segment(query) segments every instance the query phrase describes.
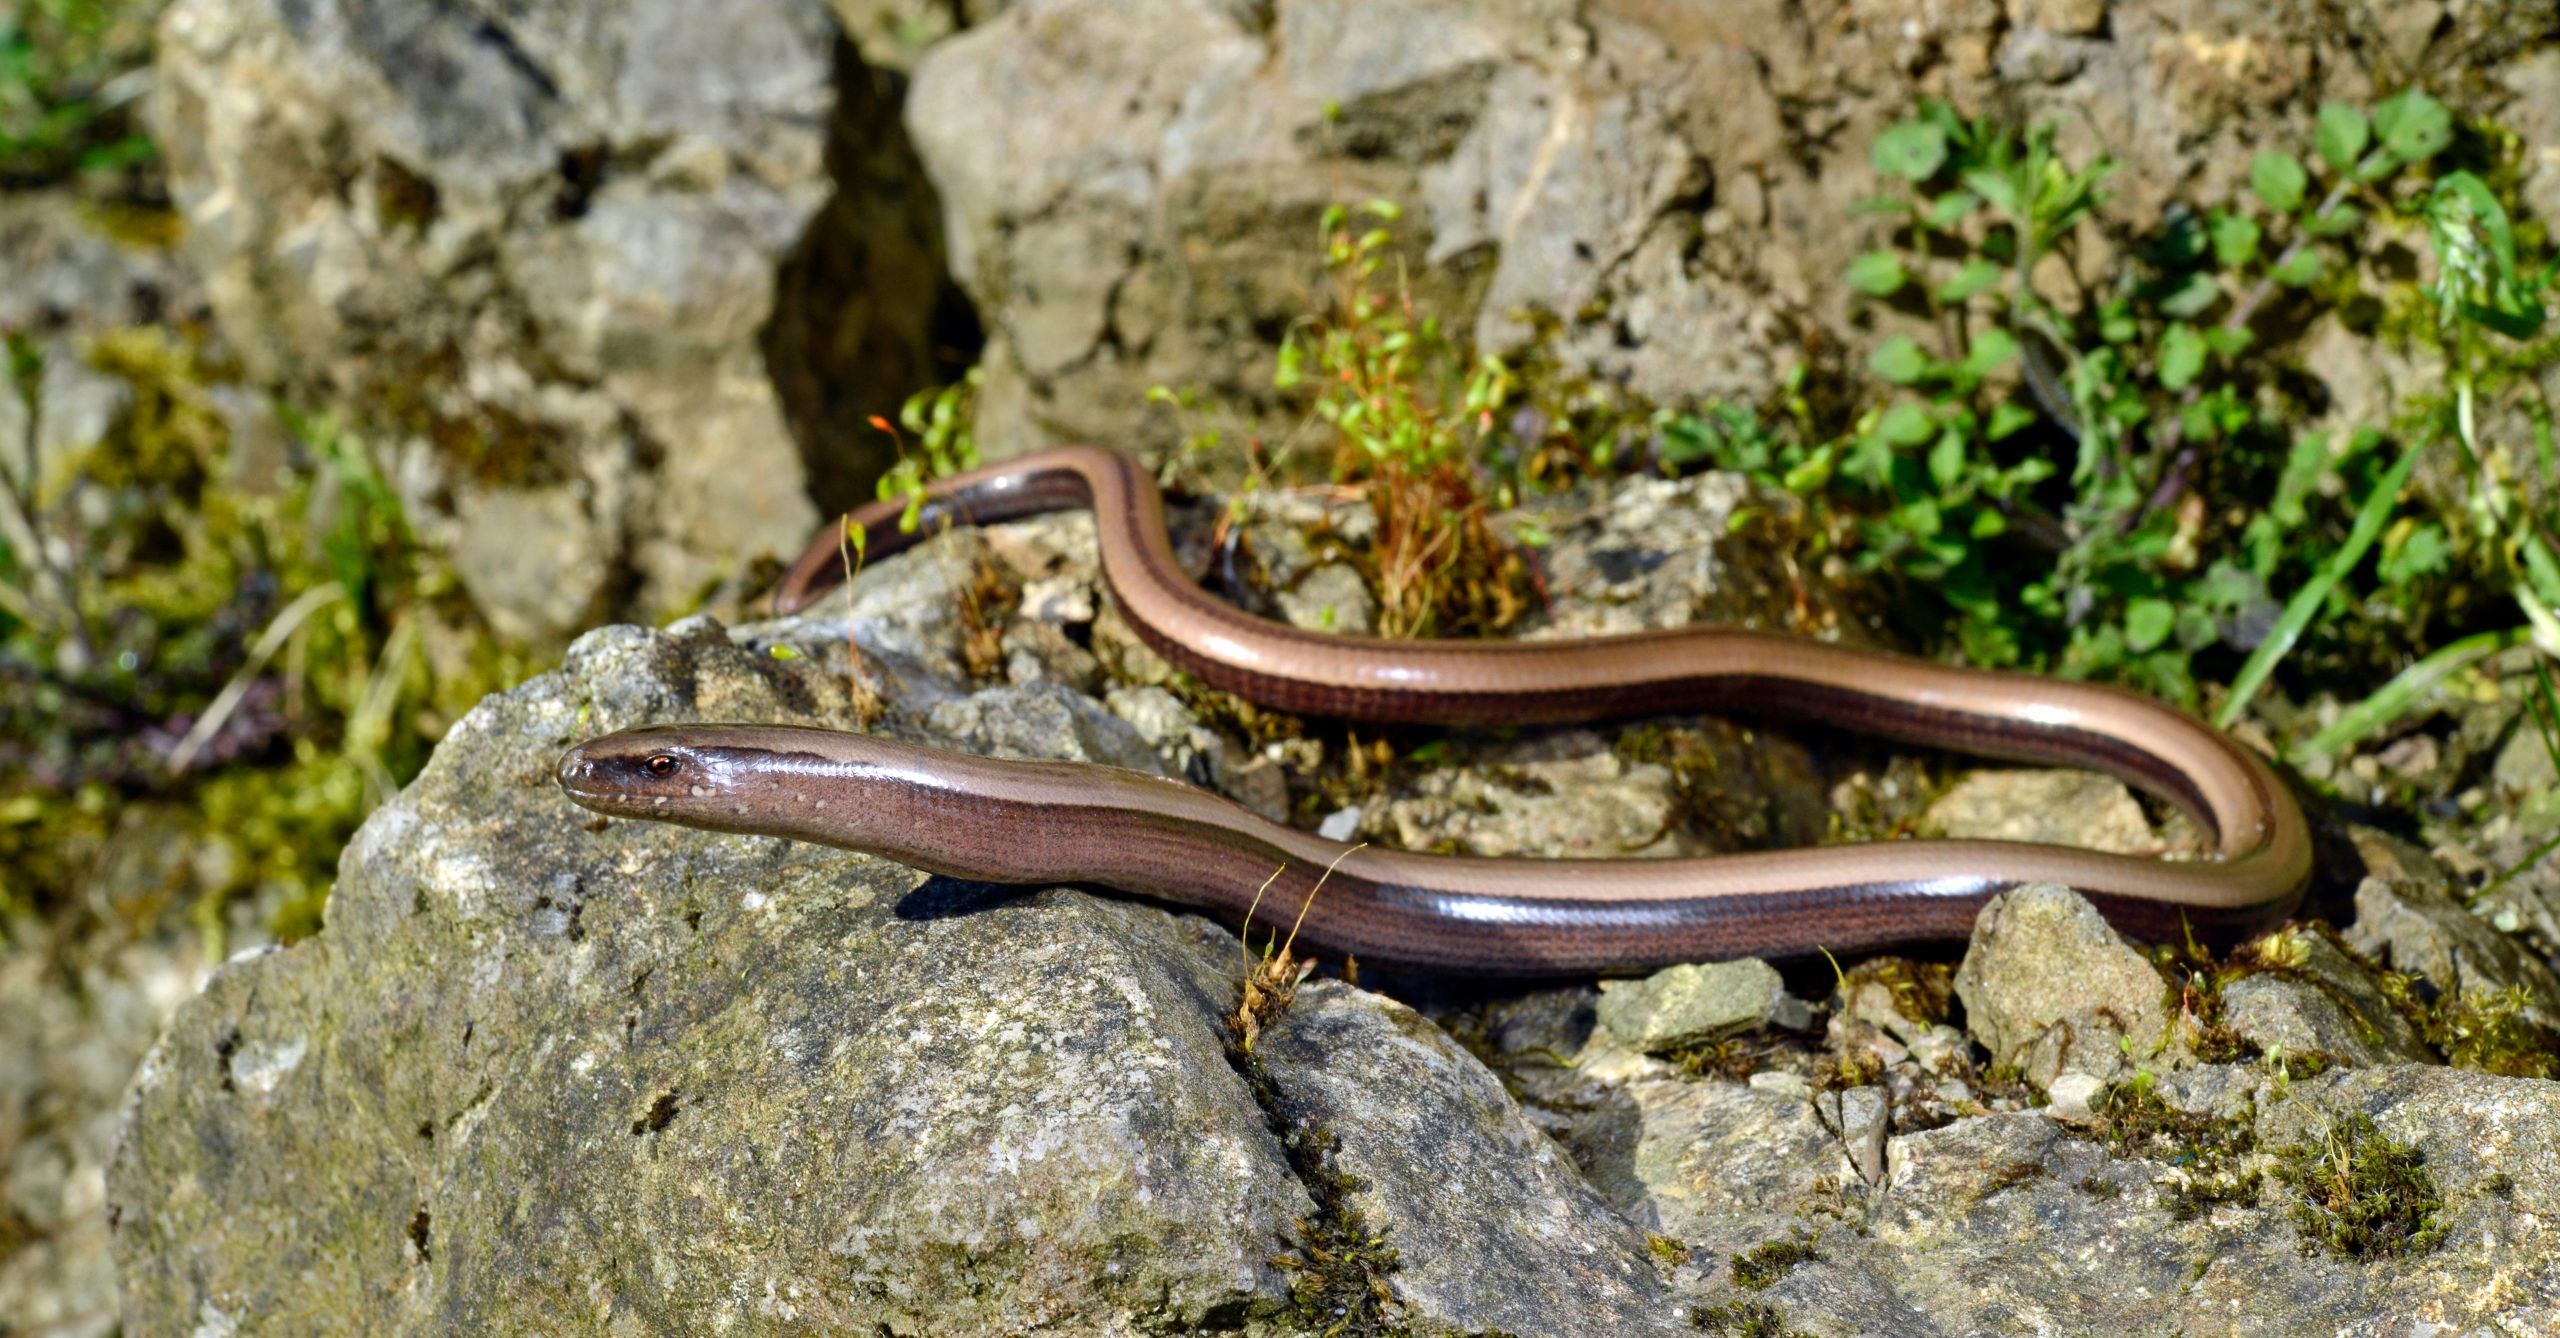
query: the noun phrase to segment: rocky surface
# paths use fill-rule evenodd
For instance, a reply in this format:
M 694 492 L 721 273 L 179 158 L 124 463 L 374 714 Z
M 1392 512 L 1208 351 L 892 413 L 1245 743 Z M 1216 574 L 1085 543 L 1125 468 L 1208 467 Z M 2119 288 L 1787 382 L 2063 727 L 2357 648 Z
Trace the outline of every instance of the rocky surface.
M 1311 982 L 1244 1054 L 1227 1028 L 1244 952 L 1226 927 L 1107 895 L 962 886 L 849 853 L 589 817 L 548 785 L 548 762 L 571 739 L 632 723 L 700 718 L 847 721 L 846 610 L 890 731 L 1001 753 L 1106 761 L 1187 775 L 1304 818 L 1321 816 L 1353 741 L 1310 730 L 1257 739 L 1234 709 L 1156 675 L 1097 596 L 1080 517 L 951 534 L 867 570 L 847 600 L 798 621 L 591 632 L 558 671 L 483 703 L 351 848 L 323 935 L 233 962 L 181 1013 L 140 1073 L 107 1194 L 131 1334 L 249 1331 L 297 1322 L 383 1333 L 569 1325 L 606 1331 L 1321 1332 L 1334 1323 L 1443 1334 L 1940 1333 L 2125 1326 L 2196 1333 L 2321 1332 L 2413 1323 L 2531 1328 L 2560 1317 L 2543 1223 L 2560 1197 L 2560 1086 L 2442 1068 L 2426 1008 L 2344 940 L 2295 929 L 2213 960 L 2137 948 L 2061 889 L 2021 889 L 1990 908 L 1957 969 L 1889 957 L 1797 975 L 1746 962 L 1632 983 L 1412 1007 L 1341 982 Z M 2407 1191 L 2403 1253 L 2365 1252 L 2319 1201 L 2318 1165 L 2330 1146 L 2384 1149 L 2355 1167 Z M 1550 807 L 1495 803 L 1441 829 L 1566 850 L 1606 836 L 1618 815 L 1592 802 L 1579 835 Z M 1614 748 L 1595 730 L 1445 742 L 1453 756 L 1371 776 L 1392 802 L 1508 750 Z M 1703 975 L 1747 984 L 1750 1017 L 1653 1029 Z M 1656 589 L 1638 617 L 1667 622 L 1747 576 L 1722 560 Z M 2517 983 L 2507 954 L 2425 956 L 2413 930 L 2376 931 L 2401 963 L 2457 961 L 2481 989 Z M 1633 762 L 1596 785 L 1645 786 L 1685 814 L 1674 765 Z M 2414 893 L 2418 853 L 2376 844 L 2370 866 Z M 1648 552 L 1643 535 L 1600 525 L 1590 542 Z M 2130 800 L 2096 794 L 2091 822 L 2117 822 Z M 2021 806 L 2055 782 L 2022 772 Z
M 2169 199 L 2238 187 L 2254 150 L 2301 145 L 2322 101 L 2368 102 L 2431 69 L 2478 71 L 2441 89 L 2480 111 L 2546 126 L 2554 63 L 2535 46 L 2551 19 L 2544 6 L 2350 4 L 2311 10 L 2219 0 L 2015 0 L 2006 6 L 1762 1 L 1712 6 L 1325 0 L 1238 6 L 1202 0 L 1030 0 L 923 52 L 907 115 L 945 208 L 953 272 L 987 316 L 990 436 L 1014 449 L 1070 437 L 1169 447 L 1187 427 L 1146 400 L 1150 385 L 1193 389 L 1250 417 L 1267 405 L 1270 344 L 1321 286 L 1313 223 L 1326 204 L 1384 196 L 1410 208 L 1400 227 L 1422 291 L 1491 350 L 1517 350 L 1542 336 L 1566 364 L 1655 399 L 1757 398 L 1814 337 L 1859 350 L 1883 332 L 1851 321 L 1841 271 L 1872 237 L 1853 204 L 1869 192 L 1869 139 L 1924 95 L 2057 123 L 2066 151 L 2115 154 L 2113 218 L 2154 219 Z M 2334 371 L 2335 393 L 2358 397 L 2387 374 L 2359 357 Z M 2535 159 L 2527 192 L 2547 201 L 2560 175 Z
M 797 410 L 831 480 L 848 489 L 878 470 L 840 431 L 931 380 L 941 269 L 930 198 L 895 126 L 895 92 L 841 49 L 828 11 L 814 4 L 569 3 L 496 13 L 471 4 L 182 0 L 164 16 L 152 118 L 188 243 L 224 329 L 255 379 L 348 405 L 423 531 L 450 555 L 492 625 L 524 641 L 556 644 L 606 611 L 686 608 L 742 575 L 741 564 L 795 544 L 816 519 L 787 409 Z M 833 203 L 831 172 L 858 203 Z
M 2506 878 L 2560 823 L 2560 795 L 2505 683 L 2311 775 L 2356 802 L 2417 798 L 2428 851 L 2357 829 L 2332 936 L 2298 929 L 2211 961 L 2123 942 L 2066 892 L 2024 891 L 1987 917 L 1962 959 L 1732 967 L 1783 984 L 1761 1026 L 1605 1027 L 1591 987 L 1471 1002 L 1312 983 L 1245 1063 L 1227 1045 L 1239 945 L 1200 919 L 1078 892 L 990 893 L 833 851 L 587 820 L 543 780 L 569 738 L 646 719 L 847 719 L 844 605 L 793 624 L 591 632 L 562 670 L 484 704 L 350 852 L 324 935 L 226 965 L 142 1066 L 109 1177 L 112 1098 L 159 1017 L 206 974 L 209 941 L 183 929 L 94 952 L 12 925 L 0 985 L 14 1028 L 0 1051 L 0 1330 L 107 1332 L 107 1222 L 123 1274 L 123 1331 L 1323 1332 L 1337 1323 L 1426 1333 L 2535 1332 L 2560 1326 L 2554 1084 L 2442 1066 L 2531 1068 L 2560 1018 L 2560 860 Z M 989 336 L 981 436 L 998 453 L 1080 436 L 1156 450 L 1190 429 L 1144 394 L 1166 383 L 1249 420 L 1267 413 L 1271 347 L 1319 286 L 1313 219 L 1336 200 L 1390 197 L 1421 297 L 1482 340 L 1660 398 L 1756 397 L 1802 351 L 1865 346 L 1835 276 L 1865 244 L 1866 142 L 1922 94 L 2044 118 L 2126 159 L 2114 208 L 2132 219 L 2306 134 L 2311 108 L 2462 70 L 2448 98 L 2550 142 L 2548 7 L 2018 0 L 2006 6 L 1141 0 L 686 4 L 181 0 L 168 18 L 154 109 L 189 259 L 76 239 L 36 201 L 0 203 L 0 327 L 39 335 L 46 431 L 28 471 L 125 407 L 59 335 L 67 312 L 187 324 L 208 304 L 256 378 L 342 405 L 491 620 L 520 640 L 558 643 L 603 615 L 719 604 L 883 462 L 865 422 Z M 1713 721 L 1379 742 L 1270 718 L 1191 688 L 1139 645 L 1094 588 L 1086 523 L 1072 518 L 953 535 L 867 573 L 848 606 L 890 729 L 987 751 L 1161 769 L 1329 834 L 1476 853 L 1653 855 L 1812 842 L 1852 823 L 2157 851 L 2192 841 L 2113 784 L 2064 773 L 1879 771 L 1853 751 Z M 1533 500 L 1550 600 L 1532 636 L 1715 621 L 1859 640 L 1864 612 L 1771 535 L 1736 541 L 1736 507 L 1785 520 L 1787 504 L 1711 475 Z M 1227 572 L 1184 530 L 1219 593 L 1304 626 L 1365 627 L 1364 509 L 1321 495 L 1262 494 Z M 2421 1245 L 2354 1254 L 2304 1167 L 2362 1137 L 2358 1116 L 2396 1147 Z M 2355 341 L 2312 330 L 2305 361 L 2345 413 L 2407 381 Z M 111 897 L 167 872 L 142 821 Z M 2523 162 L 2525 194 L 2548 215 L 2560 178 L 2546 153 Z

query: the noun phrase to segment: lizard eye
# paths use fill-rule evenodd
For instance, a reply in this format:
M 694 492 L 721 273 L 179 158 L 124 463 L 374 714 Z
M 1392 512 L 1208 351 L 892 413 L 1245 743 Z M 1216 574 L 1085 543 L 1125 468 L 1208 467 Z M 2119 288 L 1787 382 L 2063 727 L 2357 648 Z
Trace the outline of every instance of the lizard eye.
M 678 769 L 680 764 L 678 759 L 672 755 L 658 754 L 648 758 L 644 764 L 645 768 L 652 776 L 663 778 L 674 774 Z

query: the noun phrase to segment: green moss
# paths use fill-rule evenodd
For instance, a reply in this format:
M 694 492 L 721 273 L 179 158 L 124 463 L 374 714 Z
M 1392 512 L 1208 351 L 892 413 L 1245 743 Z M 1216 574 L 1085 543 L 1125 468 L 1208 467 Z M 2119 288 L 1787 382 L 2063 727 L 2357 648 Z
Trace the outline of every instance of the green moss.
M 2108 1089 L 2092 1106 L 2104 1118 L 2094 1135 L 2116 1154 L 2159 1164 L 2167 1173 L 2155 1180 L 2174 1219 L 2187 1220 L 2206 1214 L 2218 1204 L 2255 1202 L 2260 1178 L 2253 1159 L 2258 1145 L 2249 1121 L 2194 1114 L 2171 1107 L 2156 1091 L 2152 1075 L 2146 1071 L 2131 1081 Z
M 1747 1036 L 1737 1036 L 1688 1047 L 1678 1048 L 1663 1053 L 1662 1057 L 1689 1076 L 1698 1077 L 1711 1075 L 1738 1082 L 1746 1080 L 1759 1069 L 1766 1055 L 1767 1041 Z
M 1817 1248 L 1819 1234 L 1799 1230 L 1788 1237 L 1772 1240 L 1732 1256 L 1731 1265 L 1735 1284 L 1751 1291 L 1763 1291 L 1774 1285 L 1801 1264 L 1819 1261 L 1822 1257 Z
M 2382 1131 L 2369 1116 L 2357 1111 L 2340 1120 L 2320 1138 L 2281 1150 L 2273 1174 L 2297 1195 L 2291 1216 L 2303 1236 L 2306 1253 L 2322 1249 L 2356 1259 L 2384 1258 L 2428 1252 L 2443 1238 L 2442 1196 L 2417 1150 Z
M 1352 1198 L 1366 1183 L 1338 1166 L 1338 1139 L 1324 1126 L 1295 1124 L 1283 1112 L 1277 1090 L 1259 1057 L 1240 1045 L 1230 1045 L 1227 1056 L 1264 1113 L 1266 1123 L 1282 1145 L 1294 1172 L 1316 1205 L 1315 1213 L 1299 1222 L 1296 1252 L 1270 1261 L 1291 1274 L 1290 1300 L 1296 1319 L 1310 1331 L 1334 1338 L 1406 1338 L 1409 1334 L 1388 1277 L 1399 1265 L 1398 1251 L 1381 1232 L 1371 1227 Z
M 1862 984 L 1879 984 L 1889 992 L 1897 1012 L 1916 1023 L 1931 1025 L 1946 1022 L 1951 1017 L 1955 1000 L 1952 965 L 1944 962 L 1929 962 L 1900 957 L 1874 957 L 1850 967 L 1842 979 L 1841 993 L 1845 996 Z
M 78 561 L 61 575 L 68 601 L 25 621 L 0 620 L 0 690 L 38 707 L 0 719 L 0 905 L 28 912 L 109 901 L 136 923 L 179 905 L 218 956 L 229 903 L 248 897 L 274 908 L 269 928 L 287 942 L 319 927 L 339 850 L 369 809 L 415 773 L 446 726 L 483 695 L 530 670 L 482 631 L 449 572 L 416 547 L 394 498 L 371 473 L 360 446 L 324 421 L 287 415 L 281 441 L 235 442 L 212 389 L 231 374 L 178 331 L 141 327 L 102 333 L 85 350 L 92 367 L 123 382 L 132 407 L 31 499 L 41 526 L 72 536 Z M 119 834 L 186 850 L 151 887 L 94 886 Z M 210 713 L 213 721 L 180 770 L 178 741 Z
M 1666 1267 L 1676 1268 L 1687 1263 L 1692 1255 L 1691 1248 L 1679 1240 L 1647 1231 L 1646 1238 L 1649 1251 Z
M 2520 985 L 2505 990 L 2476 996 L 2449 995 L 2418 1011 L 2417 1026 L 2428 1043 L 2439 1050 L 2451 1066 L 2507 1076 L 2546 1079 L 2560 1077 L 2560 1037 L 2529 1018 L 2530 993 Z
M 1773 1305 L 1755 1298 L 1696 1307 L 1691 1311 L 1691 1324 L 1698 1330 L 1731 1338 L 1805 1338 L 1802 1334 L 1788 1325 L 1782 1311 Z

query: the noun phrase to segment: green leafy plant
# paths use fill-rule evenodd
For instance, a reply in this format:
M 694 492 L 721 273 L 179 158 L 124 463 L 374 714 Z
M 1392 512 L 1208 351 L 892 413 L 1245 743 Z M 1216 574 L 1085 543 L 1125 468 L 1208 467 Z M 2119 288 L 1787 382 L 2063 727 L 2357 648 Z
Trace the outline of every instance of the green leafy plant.
M 983 383 L 983 370 L 974 366 L 957 382 L 912 393 L 901 405 L 897 427 L 875 416 L 871 425 L 890 436 L 897 446 L 898 459 L 876 484 L 876 494 L 882 501 L 903 500 L 900 529 L 912 533 L 920 522 L 928 482 L 975 467 L 980 462 L 974 431 L 977 394 Z M 862 534 L 847 527 L 848 539 L 858 548 L 862 545 Z
M 2297 641 L 2353 603 L 2349 584 L 2369 555 L 2382 585 L 2412 587 L 2446 569 L 2444 536 L 2397 511 L 2419 444 L 2398 445 L 2399 423 L 2362 425 L 2340 437 L 2294 429 L 2307 413 L 2257 347 L 2257 318 L 2293 303 L 2298 315 L 2360 295 L 2351 259 L 2388 223 L 2422 217 L 2431 198 L 2424 178 L 2454 139 L 2444 106 L 2413 90 L 2365 112 L 2342 104 L 2322 109 L 2310 157 L 2266 152 L 2252 161 L 2245 198 L 2172 209 L 2128 245 L 2102 248 L 2097 216 L 2118 166 L 2103 154 L 2081 163 L 2058 151 L 2049 125 L 2019 131 L 1933 103 L 1878 136 L 1870 160 L 1892 191 L 1865 207 L 1887 222 L 1886 244 L 1855 259 L 1843 278 L 1898 330 L 1877 342 L 1866 369 L 1892 391 L 1839 428 L 1815 432 L 1793 384 L 1773 425 L 1724 405 L 1666 422 L 1667 457 L 1744 469 L 1845 515 L 1857 563 L 1904 579 L 1936 598 L 1970 659 L 2129 679 L 2175 700 L 2196 700 L 2199 656 L 2221 666 L 2252 652 L 2231 700 L 2243 700 Z M 2123 258 L 2091 272 L 2100 253 Z
M 1381 631 L 1390 636 L 1497 629 L 1512 622 L 1525 607 L 1526 566 L 1491 527 L 1487 492 L 1479 468 L 1501 411 L 1518 392 L 1514 369 L 1496 357 L 1475 355 L 1416 302 L 1391 244 L 1401 209 L 1378 199 L 1356 207 L 1329 206 L 1318 222 L 1331 300 L 1290 330 L 1279 349 L 1271 382 L 1276 390 L 1305 396 L 1310 414 L 1328 427 L 1336 476 L 1361 482 L 1378 520 L 1372 551 Z

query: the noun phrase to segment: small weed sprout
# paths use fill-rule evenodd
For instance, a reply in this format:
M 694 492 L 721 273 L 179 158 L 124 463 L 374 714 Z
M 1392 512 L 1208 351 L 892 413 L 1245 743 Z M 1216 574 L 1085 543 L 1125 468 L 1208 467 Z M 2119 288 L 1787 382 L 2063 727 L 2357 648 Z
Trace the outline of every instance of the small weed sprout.
M 1292 956 L 1295 938 L 1318 894 L 1342 860 L 1364 847 L 1365 843 L 1346 848 L 1336 856 L 1310 889 L 1285 940 L 1269 943 L 1258 961 L 1250 954 L 1249 935 L 1253 915 L 1265 893 L 1288 868 L 1284 863 L 1265 879 L 1251 902 L 1240 934 L 1246 959 L 1239 1006 L 1227 1017 L 1229 1028 L 1243 1054 L 1250 1057 L 1266 1024 L 1293 1005 L 1296 989 L 1318 965 L 1313 958 L 1299 959 Z
M 1381 633 L 1393 637 L 1505 628 L 1525 609 L 1526 564 L 1494 533 L 1477 466 L 1485 439 L 1516 390 L 1515 374 L 1497 358 L 1474 358 L 1416 303 L 1401 262 L 1389 249 L 1401 209 L 1389 201 L 1370 201 L 1354 209 L 1333 205 L 1320 216 L 1319 232 L 1332 292 L 1323 312 L 1292 329 L 1283 339 L 1271 381 L 1276 390 L 1311 394 L 1310 412 L 1332 430 L 1336 475 L 1361 481 L 1378 523 L 1373 551 Z

